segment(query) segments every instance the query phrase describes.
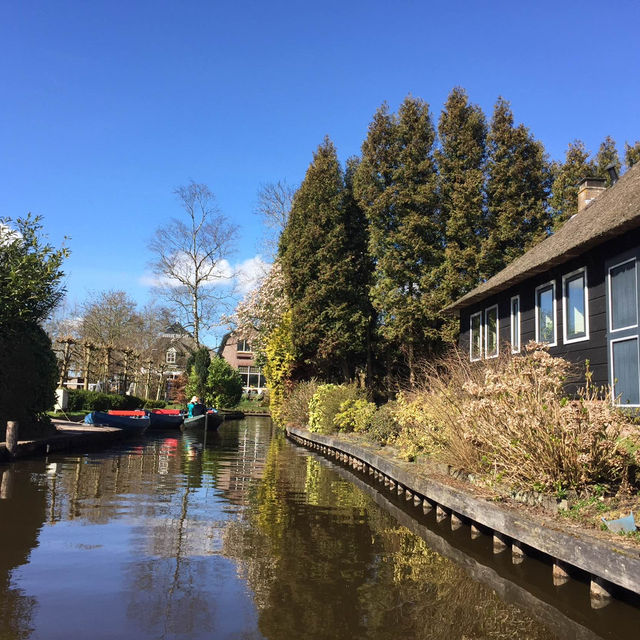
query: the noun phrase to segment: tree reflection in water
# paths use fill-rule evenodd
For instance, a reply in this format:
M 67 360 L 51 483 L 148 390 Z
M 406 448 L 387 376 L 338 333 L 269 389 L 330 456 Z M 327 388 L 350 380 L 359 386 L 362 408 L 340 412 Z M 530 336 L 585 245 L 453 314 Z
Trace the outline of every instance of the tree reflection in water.
M 27 563 L 31 550 L 37 546 L 38 535 L 46 519 L 46 495 L 43 487 L 38 485 L 32 478 L 30 472 L 17 465 L 0 464 L 0 638 L 22 639 L 30 636 L 33 630 L 32 619 L 37 602 L 35 598 L 25 594 L 23 590 L 13 585 L 13 571 Z
M 266 638 L 273 640 L 296 638 L 443 638 L 551 638 L 551 634 L 514 606 L 502 602 L 490 589 L 471 580 L 460 567 L 432 551 L 421 538 L 411 534 L 353 484 L 340 478 L 331 465 L 286 442 L 281 433 L 273 436 L 269 424 L 251 420 L 223 425 L 219 435 L 209 434 L 206 443 L 201 436 L 153 435 L 141 443 L 98 454 L 51 457 L 50 462 L 24 461 L 14 467 L 22 470 L 16 501 L 0 500 L 0 637 L 13 640 L 29 637 L 32 629 L 39 638 L 55 627 L 60 637 L 73 637 L 76 628 L 103 637 L 136 638 Z M 31 590 L 21 591 L 20 577 L 32 570 L 24 582 Z M 41 576 L 53 576 L 55 584 L 38 581 Z M 14 569 L 22 564 L 17 581 Z
M 268 638 L 344 638 L 395 639 L 400 637 L 450 640 L 454 638 L 509 638 L 550 639 L 552 634 L 516 607 L 503 602 L 488 588 L 471 580 L 461 568 L 430 550 L 425 542 L 398 524 L 353 485 L 342 480 L 328 467 L 313 457 L 302 455 L 276 438 L 271 443 L 264 476 L 252 496 L 251 507 L 226 528 L 224 542 L 224 552 L 236 560 L 255 594 L 261 632 Z

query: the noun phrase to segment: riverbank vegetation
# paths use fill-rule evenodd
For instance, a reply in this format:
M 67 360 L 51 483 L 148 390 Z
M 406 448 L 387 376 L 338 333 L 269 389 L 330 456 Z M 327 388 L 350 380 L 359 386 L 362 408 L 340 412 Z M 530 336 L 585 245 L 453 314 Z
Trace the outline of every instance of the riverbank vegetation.
M 68 253 L 65 248 L 57 249 L 44 240 L 40 218 L 29 216 L 15 220 L 0 219 L 0 439 L 4 438 L 6 420 L 20 421 L 22 434 L 34 435 L 47 430 L 48 425 L 44 414 L 54 403 L 58 371 L 56 358 L 49 338 L 41 325 L 60 300 L 64 292 L 61 281 L 63 275 L 61 266 Z
M 455 350 L 444 358 L 425 364 L 416 380 L 400 392 L 396 401 L 378 407 L 368 399 L 366 391 L 353 384 L 300 383 L 285 401 L 283 416 L 288 423 L 322 433 L 359 433 L 378 443 L 392 446 L 399 457 L 409 460 L 432 460 L 450 465 L 486 485 L 502 484 L 519 491 L 537 491 L 559 495 L 574 492 L 594 491 L 610 494 L 635 490 L 640 482 L 640 438 L 632 417 L 613 407 L 606 392 L 587 386 L 574 397 L 566 396 L 566 385 L 572 374 L 571 366 L 563 359 L 551 356 L 542 345 L 530 343 L 519 356 L 507 356 L 483 363 L 471 363 Z

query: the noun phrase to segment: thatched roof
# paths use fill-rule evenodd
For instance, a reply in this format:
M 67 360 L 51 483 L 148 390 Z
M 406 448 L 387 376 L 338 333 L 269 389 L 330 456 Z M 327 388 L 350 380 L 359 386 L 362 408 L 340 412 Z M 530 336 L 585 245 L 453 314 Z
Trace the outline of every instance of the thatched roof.
M 446 312 L 456 312 L 481 300 L 512 287 L 529 278 L 566 262 L 607 241 L 622 235 L 630 230 L 640 227 L 640 162 L 624 174 L 615 185 L 605 191 L 569 220 L 555 233 L 512 262 L 497 274 L 445 308 Z

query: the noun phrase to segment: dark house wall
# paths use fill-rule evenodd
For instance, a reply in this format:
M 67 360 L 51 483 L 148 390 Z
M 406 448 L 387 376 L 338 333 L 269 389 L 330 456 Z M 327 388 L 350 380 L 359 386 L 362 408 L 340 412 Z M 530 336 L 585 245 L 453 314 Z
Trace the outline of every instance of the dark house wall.
M 577 369 L 583 381 L 585 360 L 589 360 L 590 369 L 593 373 L 593 382 L 597 385 L 609 385 L 607 345 L 606 262 L 626 251 L 640 247 L 640 230 L 634 230 L 619 239 L 605 243 L 557 267 L 534 276 L 511 288 L 464 309 L 460 313 L 460 331 L 459 346 L 468 355 L 470 346 L 470 316 L 498 303 L 500 350 L 501 355 L 510 351 L 510 301 L 513 296 L 520 295 L 521 341 L 522 346 L 535 339 L 535 287 L 554 280 L 556 284 L 556 312 L 557 346 L 549 348 L 553 356 L 561 356 L 578 365 Z M 562 277 L 585 266 L 587 270 L 589 317 L 589 340 L 568 344 L 563 343 Z

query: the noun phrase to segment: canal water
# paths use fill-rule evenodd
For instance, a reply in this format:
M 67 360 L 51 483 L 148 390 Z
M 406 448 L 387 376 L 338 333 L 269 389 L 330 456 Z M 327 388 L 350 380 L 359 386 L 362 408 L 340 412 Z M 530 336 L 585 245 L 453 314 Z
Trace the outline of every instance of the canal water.
M 515 567 L 507 553 L 493 557 L 489 536 L 472 541 L 466 526 L 453 533 L 402 500 L 382 493 L 361 477 L 287 441 L 265 418 L 226 422 L 217 433 L 202 436 L 165 431 L 97 453 L 57 455 L 0 466 L 0 640 L 77 638 L 288 639 L 543 639 L 640 637 L 637 603 L 616 602 L 602 610 L 590 609 L 587 583 L 575 581 L 554 589 L 549 564 L 532 558 Z

